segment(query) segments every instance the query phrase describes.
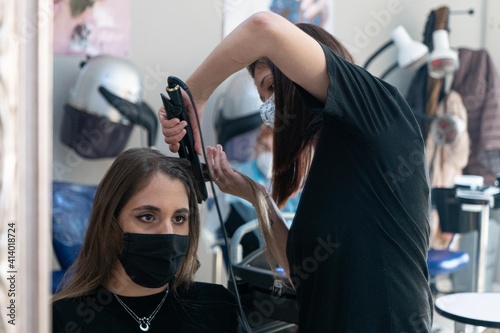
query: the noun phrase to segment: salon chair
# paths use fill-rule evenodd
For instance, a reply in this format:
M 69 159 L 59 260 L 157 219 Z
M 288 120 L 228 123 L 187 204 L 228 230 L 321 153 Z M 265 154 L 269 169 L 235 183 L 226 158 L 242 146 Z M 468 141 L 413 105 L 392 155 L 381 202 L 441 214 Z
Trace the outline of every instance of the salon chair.
M 484 292 L 487 288 L 487 281 L 486 276 L 489 224 L 489 211 L 500 206 L 500 191 L 499 187 L 463 186 L 456 183 L 455 188 L 433 188 L 431 194 L 432 202 L 438 213 L 440 222 L 441 231 L 458 235 L 467 236 L 477 234 L 476 247 L 471 251 L 451 251 L 451 245 L 441 253 L 433 253 L 431 248 L 428 259 L 432 261 L 433 265 L 429 264 L 430 276 L 454 273 L 461 270 L 458 274 L 465 272 L 464 267 L 470 266 L 471 278 L 472 283 L 470 291 Z M 471 257 L 468 265 L 464 253 Z
M 469 261 L 469 255 L 462 251 L 454 251 L 449 249 L 441 250 L 434 249 L 430 248 L 428 252 L 427 264 L 429 269 L 430 283 L 431 290 L 433 294 L 440 294 L 445 293 L 441 290 L 437 290 L 436 281 L 437 276 L 445 275 L 449 275 L 458 271 L 464 268 L 468 265 Z
M 52 292 L 55 293 L 65 273 L 77 257 L 81 249 L 84 239 L 92 207 L 93 201 L 97 187 L 90 185 L 84 185 L 66 182 L 53 182 L 53 203 L 52 218 L 53 246 L 54 252 L 60 266 L 60 270 L 53 270 Z
M 429 248 L 427 262 L 429 273 L 431 290 L 433 294 L 444 293 L 436 287 L 436 277 L 444 275 L 449 275 L 458 271 L 466 267 L 469 263 L 470 259 L 468 253 L 456 250 L 452 250 L 453 244 L 456 239 L 457 234 L 463 233 L 475 230 L 475 225 L 471 224 L 471 221 L 467 221 L 465 216 L 461 213 L 461 209 L 456 197 L 456 188 L 433 188 L 431 192 L 431 199 L 433 207 L 437 210 L 439 221 L 441 231 L 454 234 L 446 249 L 441 250 Z

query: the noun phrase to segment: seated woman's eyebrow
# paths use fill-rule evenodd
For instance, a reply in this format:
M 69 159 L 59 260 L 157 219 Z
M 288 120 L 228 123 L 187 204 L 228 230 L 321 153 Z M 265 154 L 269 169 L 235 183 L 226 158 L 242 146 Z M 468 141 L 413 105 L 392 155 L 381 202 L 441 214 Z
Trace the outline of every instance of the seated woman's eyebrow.
M 160 211 L 160 208 L 157 207 L 152 205 L 142 205 L 144 206 L 140 206 L 133 209 L 133 211 L 145 210 L 156 211 Z
M 152 211 L 157 211 L 157 212 L 161 211 L 161 209 L 155 206 L 151 205 L 142 205 L 144 206 L 140 206 L 133 209 L 133 211 L 141 211 L 145 210 Z M 188 214 L 190 213 L 189 209 L 186 208 L 176 209 L 175 213 L 184 213 Z

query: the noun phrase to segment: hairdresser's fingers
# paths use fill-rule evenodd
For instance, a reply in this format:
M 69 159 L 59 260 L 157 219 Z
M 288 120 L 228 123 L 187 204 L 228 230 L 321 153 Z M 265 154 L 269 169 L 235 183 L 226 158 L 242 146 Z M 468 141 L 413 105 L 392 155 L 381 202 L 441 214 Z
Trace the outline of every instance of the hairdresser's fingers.
M 217 145 L 217 147 L 209 149 L 209 160 L 212 165 L 213 175 L 217 185 L 223 192 L 237 196 L 250 201 L 252 192 L 250 186 L 243 176 L 234 170 L 231 166 L 224 151 L 223 150 L 221 145 Z
M 186 129 L 182 126 L 180 124 L 183 124 L 181 123 L 178 125 L 175 126 L 177 127 L 165 130 L 163 127 L 162 130 L 164 137 L 166 143 L 171 144 L 178 144 L 184 136 L 186 133 Z
M 181 121 L 177 118 L 167 119 L 166 113 L 164 107 L 161 107 L 158 112 L 158 116 L 161 127 L 162 133 L 164 136 L 164 140 L 169 146 L 169 150 L 172 152 L 178 152 L 180 145 L 179 143 L 184 136 L 186 132 L 185 128 L 188 124 L 184 121 Z
M 217 152 L 216 148 L 209 146 L 208 145 L 206 150 L 207 154 L 207 159 L 206 164 L 209 170 L 212 180 L 216 182 L 220 180 L 221 176 L 221 173 L 218 161 L 216 167 L 215 160 L 215 156 Z
M 213 158 L 212 163 L 214 171 L 214 174 L 218 180 L 218 185 L 220 186 L 226 184 L 227 178 L 228 180 L 228 175 L 225 175 L 222 167 L 221 160 L 221 155 L 224 154 L 221 145 L 217 145 L 213 150 Z
M 215 175 L 214 164 L 214 148 L 210 146 L 207 146 L 206 151 L 206 164 L 207 166 L 212 179 L 213 180 L 215 180 L 217 177 L 216 173 Z
M 234 170 L 227 159 L 227 156 L 223 150 L 222 146 L 221 145 L 217 145 L 217 149 L 219 152 L 218 157 L 219 155 L 219 163 L 222 174 L 228 177 L 228 179 L 232 179 L 235 175 L 236 174 Z
M 166 139 L 165 141 L 170 144 L 170 143 L 179 142 L 185 134 L 185 128 L 187 125 L 187 121 L 181 121 L 177 118 L 167 119 L 166 114 L 164 108 L 161 108 L 158 112 L 158 114 L 162 132 Z
M 180 143 L 181 139 L 185 136 L 186 131 L 185 129 L 181 129 L 181 131 L 175 135 L 171 135 L 169 136 L 164 133 L 164 138 L 165 142 L 169 145 L 169 150 L 174 153 L 178 152 L 180 148 Z
M 221 165 L 221 155 L 224 152 L 220 148 L 216 148 L 208 146 L 207 149 L 207 164 L 209 168 L 212 178 L 218 185 L 224 184 L 228 177 L 228 175 L 224 175 L 223 169 Z

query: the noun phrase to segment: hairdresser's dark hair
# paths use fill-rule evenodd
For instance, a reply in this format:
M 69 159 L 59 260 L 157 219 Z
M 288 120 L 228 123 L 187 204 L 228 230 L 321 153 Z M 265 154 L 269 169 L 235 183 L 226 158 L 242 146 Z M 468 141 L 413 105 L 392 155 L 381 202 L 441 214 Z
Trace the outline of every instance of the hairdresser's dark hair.
M 169 286 L 171 290 L 181 284 L 190 284 L 194 279 L 194 275 L 199 267 L 199 262 L 197 258 L 197 251 L 200 228 L 200 220 L 197 201 L 197 194 L 191 167 L 187 160 L 173 157 L 169 157 L 156 150 L 147 148 L 135 148 L 126 151 L 118 156 L 98 186 L 93 205 L 88 227 L 82 249 L 76 261 L 70 268 L 65 278 L 63 290 L 56 294 L 52 300 L 75 297 L 89 294 L 110 281 L 114 265 L 117 261 L 122 247 L 122 239 L 123 233 L 118 223 L 118 218 L 123 208 L 133 195 L 144 189 L 155 175 L 162 174 L 174 180 L 179 180 L 184 186 L 188 195 L 190 216 L 189 221 L 189 246 L 185 259 L 174 280 L 174 284 Z
M 262 57 L 252 63 L 246 68 L 253 79 L 255 78 L 255 68 L 259 66 L 262 66 L 271 68 L 274 66 L 270 59 L 266 57 Z
M 315 146 L 322 124 L 323 115 L 319 112 L 312 112 L 304 102 L 298 86 L 287 77 L 267 58 L 261 58 L 248 67 L 248 69 L 253 78 L 256 65 L 269 65 L 274 75 L 275 99 L 276 111 L 274 125 L 273 150 L 273 165 L 272 192 L 273 198 L 279 207 L 283 207 L 290 196 L 300 189 L 303 181 L 310 167 Z M 354 63 L 353 58 L 346 48 L 332 35 L 320 27 L 312 24 L 300 23 L 295 25 L 316 40 L 328 46 L 335 54 L 349 62 Z

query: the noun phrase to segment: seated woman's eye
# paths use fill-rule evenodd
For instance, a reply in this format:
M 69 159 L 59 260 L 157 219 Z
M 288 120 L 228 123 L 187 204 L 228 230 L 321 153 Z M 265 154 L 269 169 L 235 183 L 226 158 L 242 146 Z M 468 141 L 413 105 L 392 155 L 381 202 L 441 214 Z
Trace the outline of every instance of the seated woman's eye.
M 186 216 L 182 215 L 178 215 L 173 218 L 174 222 L 174 223 L 179 224 L 181 224 L 188 221 L 188 218 Z
M 155 219 L 154 215 L 150 214 L 146 214 L 138 216 L 139 219 L 145 222 L 151 222 L 155 220 Z

